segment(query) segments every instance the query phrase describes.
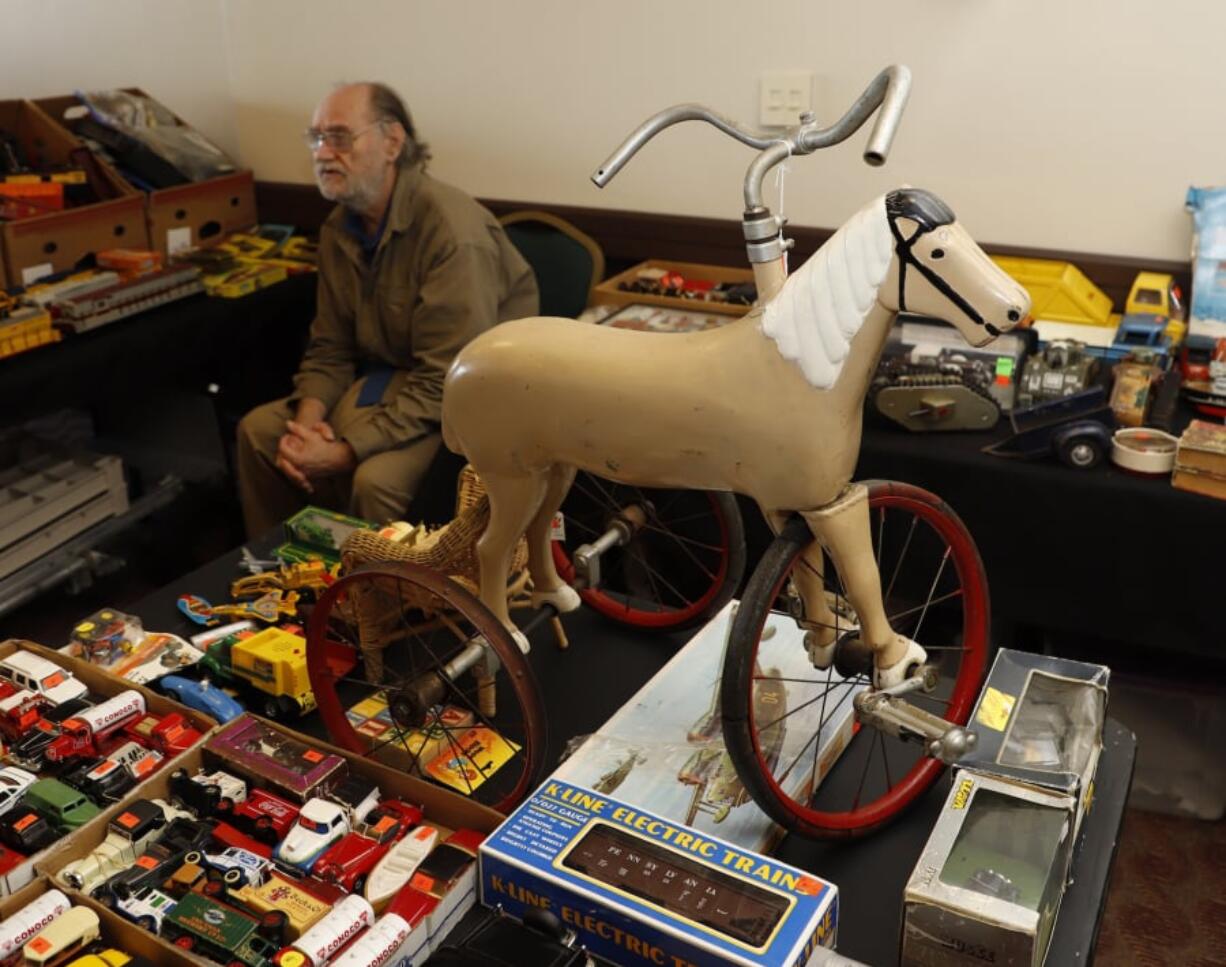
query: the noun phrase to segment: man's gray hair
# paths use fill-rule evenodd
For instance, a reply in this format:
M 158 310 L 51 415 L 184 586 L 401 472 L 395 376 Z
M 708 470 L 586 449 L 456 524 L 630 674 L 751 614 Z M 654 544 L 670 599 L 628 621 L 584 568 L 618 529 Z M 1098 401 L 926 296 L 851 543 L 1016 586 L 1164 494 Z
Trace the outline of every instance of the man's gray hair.
M 407 136 L 398 158 L 399 163 L 409 165 L 419 165 L 424 170 L 429 162 L 431 155 L 428 144 L 418 139 L 409 111 L 400 96 L 389 86 L 380 82 L 360 82 L 370 91 L 370 106 L 372 121 L 379 122 L 398 122 Z

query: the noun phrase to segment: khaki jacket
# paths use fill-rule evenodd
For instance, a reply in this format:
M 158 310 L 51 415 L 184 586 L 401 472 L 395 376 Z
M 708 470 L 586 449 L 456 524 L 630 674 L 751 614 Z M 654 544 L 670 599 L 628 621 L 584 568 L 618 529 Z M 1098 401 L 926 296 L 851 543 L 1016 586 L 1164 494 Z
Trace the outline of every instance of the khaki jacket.
M 359 461 L 377 453 L 402 446 L 439 429 L 444 376 L 457 352 L 472 338 L 501 321 L 535 315 L 539 311 L 535 275 L 489 212 L 461 191 L 434 179 L 417 167 L 401 167 L 391 201 L 385 228 L 370 265 L 365 262 L 359 240 L 345 228 L 343 207 L 338 206 L 324 222 L 320 234 L 317 310 L 291 402 L 309 396 L 323 401 L 329 412 L 366 366 L 390 367 L 410 372 L 397 393 L 368 408 L 369 418 L 346 428 L 343 435 Z

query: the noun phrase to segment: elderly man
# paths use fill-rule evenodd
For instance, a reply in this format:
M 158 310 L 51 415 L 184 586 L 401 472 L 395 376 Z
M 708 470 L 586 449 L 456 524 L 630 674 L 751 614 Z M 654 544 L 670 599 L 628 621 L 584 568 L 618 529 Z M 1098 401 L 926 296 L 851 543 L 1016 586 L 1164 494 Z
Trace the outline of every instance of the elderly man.
M 408 112 L 397 95 L 384 84 L 364 83 L 341 86 L 321 101 L 306 134 L 321 195 L 339 204 L 320 229 L 317 312 L 291 397 L 255 408 L 244 417 L 238 431 L 239 493 L 249 536 L 262 533 L 310 501 L 380 522 L 402 516 L 441 443 L 439 428 L 443 379 L 456 352 L 476 335 L 500 321 L 536 314 L 538 301 L 534 275 L 490 213 L 465 194 L 427 175 L 428 148 L 417 140 Z

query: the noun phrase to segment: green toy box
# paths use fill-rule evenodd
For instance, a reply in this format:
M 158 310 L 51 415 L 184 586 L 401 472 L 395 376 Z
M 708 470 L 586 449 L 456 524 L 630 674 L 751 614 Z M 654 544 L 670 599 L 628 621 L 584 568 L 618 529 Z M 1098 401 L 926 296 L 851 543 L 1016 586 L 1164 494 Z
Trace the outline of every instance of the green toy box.
M 308 505 L 284 522 L 286 542 L 274 551 L 280 559 L 298 563 L 318 556 L 329 563 L 335 563 L 339 560 L 341 547 L 350 534 L 358 530 L 376 530 L 378 526 L 373 522 Z

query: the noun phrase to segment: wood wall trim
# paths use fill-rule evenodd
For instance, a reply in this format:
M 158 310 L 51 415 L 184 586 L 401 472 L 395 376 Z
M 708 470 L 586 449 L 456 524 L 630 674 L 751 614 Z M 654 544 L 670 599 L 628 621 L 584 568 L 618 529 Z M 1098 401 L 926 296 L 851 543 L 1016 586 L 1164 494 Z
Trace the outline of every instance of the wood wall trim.
M 595 239 L 605 253 L 609 275 L 629 265 L 651 258 L 739 267 L 746 265 L 739 220 L 734 220 L 559 205 L 533 201 L 479 199 L 497 216 L 524 209 L 544 210 L 565 219 Z M 1190 293 L 1191 268 L 1188 262 L 1152 260 L 1119 256 L 981 243 L 990 254 L 1071 261 L 1104 292 L 1121 311 L 1136 273 L 1142 269 L 1173 274 L 1185 293 Z M 309 233 L 315 232 L 333 206 L 320 196 L 315 185 L 256 181 L 256 201 L 262 221 L 292 224 Z M 804 260 L 832 235 L 833 229 L 788 225 L 787 235 L 795 240 L 793 259 Z

